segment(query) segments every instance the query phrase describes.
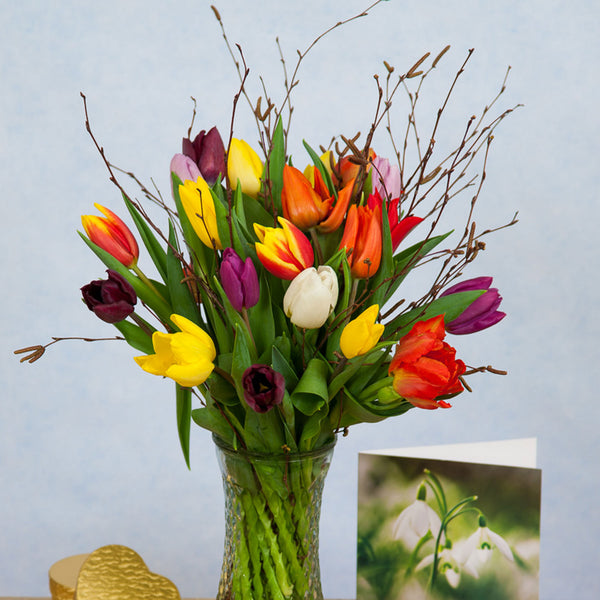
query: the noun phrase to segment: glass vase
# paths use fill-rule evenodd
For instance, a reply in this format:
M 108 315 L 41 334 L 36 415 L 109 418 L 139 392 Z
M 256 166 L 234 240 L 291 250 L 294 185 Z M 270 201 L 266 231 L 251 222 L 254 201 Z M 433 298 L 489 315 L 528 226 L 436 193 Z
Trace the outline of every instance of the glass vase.
M 223 566 L 216 600 L 322 600 L 318 547 L 319 543 L 319 522 L 323 488 L 335 442 L 318 450 L 295 454 L 266 455 L 234 450 L 215 438 L 218 461 L 222 472 L 225 502 L 225 536 Z

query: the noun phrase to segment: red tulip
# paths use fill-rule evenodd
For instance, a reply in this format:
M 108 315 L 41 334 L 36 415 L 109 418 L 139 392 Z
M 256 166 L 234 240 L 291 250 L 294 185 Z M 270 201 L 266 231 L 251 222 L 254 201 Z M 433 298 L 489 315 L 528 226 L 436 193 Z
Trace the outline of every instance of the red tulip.
M 382 249 L 382 237 L 381 206 L 377 205 L 373 207 L 352 205 L 348 211 L 344 233 L 339 248 L 346 248 L 352 275 L 357 278 L 365 279 L 374 276 L 380 265 Z
M 412 327 L 411 331 L 400 339 L 388 370 L 393 377 L 393 387 L 396 392 L 417 407 L 428 409 L 449 408 L 450 406 L 442 397 L 463 392 L 463 387 L 458 377 L 466 371 L 465 363 L 455 358 L 456 350 L 444 341 L 445 333 L 443 314 L 424 321 L 419 321 Z
M 81 217 L 83 226 L 90 240 L 107 252 L 129 269 L 137 263 L 139 255 L 139 251 L 137 243 L 132 233 L 119 217 L 106 208 L 96 203 L 93 205 L 106 216 L 105 218 L 91 215 L 84 215 Z
M 396 198 L 392 200 L 385 201 L 385 205 L 391 234 L 393 251 L 395 251 L 403 240 L 417 224 L 423 221 L 423 218 L 415 216 L 408 216 L 399 220 L 399 208 L 400 198 Z M 384 203 L 378 191 L 376 191 L 368 197 L 367 205 L 372 208 L 378 205 L 382 207 Z

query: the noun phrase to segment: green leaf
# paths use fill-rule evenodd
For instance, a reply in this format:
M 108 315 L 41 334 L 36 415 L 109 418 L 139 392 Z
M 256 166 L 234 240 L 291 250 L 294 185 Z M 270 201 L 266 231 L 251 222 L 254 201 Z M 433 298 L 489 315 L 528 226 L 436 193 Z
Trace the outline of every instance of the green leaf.
M 219 194 L 214 190 L 210 188 L 215 210 L 218 235 L 222 248 L 231 247 L 235 245 L 232 240 L 232 233 L 229 226 L 229 209 L 226 198 L 221 198 Z
M 389 350 L 382 351 L 380 348 L 379 353 L 380 353 L 376 360 L 369 364 L 366 368 L 358 370 L 349 382 L 347 383 L 346 388 L 348 390 L 353 394 L 358 394 L 373 382 L 387 376 L 388 368 Z
M 209 390 L 211 398 L 223 405 L 228 406 L 235 406 L 240 404 L 240 402 L 235 386 L 227 379 L 218 373 L 213 372 L 209 380 L 210 384 Z
M 281 421 L 279 417 L 278 410 L 274 408 L 264 413 L 258 413 L 251 409 L 246 412 L 246 418 L 244 426 L 244 438 L 248 450 L 257 452 L 268 453 L 281 453 L 285 442 L 284 433 Z
M 386 331 L 384 335 L 391 335 L 395 333 L 395 337 L 399 338 L 403 335 L 405 330 L 413 326 L 415 322 L 429 319 L 442 314 L 444 315 L 445 322 L 451 321 L 458 317 L 467 307 L 479 297 L 487 291 L 485 290 L 468 291 L 461 292 L 444 296 L 433 301 L 425 307 L 418 307 L 400 315 L 386 325 Z
M 300 451 L 308 451 L 313 449 L 318 438 L 322 431 L 322 425 L 328 414 L 328 407 L 324 405 L 307 419 L 303 427 L 299 444 Z
M 308 364 L 296 387 L 291 395 L 292 401 L 294 405 L 299 411 L 308 416 L 312 415 L 327 404 L 328 399 L 327 378 L 329 370 L 327 363 L 319 358 L 312 358 Z
M 151 335 L 135 324 L 125 320 L 114 324 L 130 346 L 146 354 L 153 354 L 154 352 Z
M 258 304 L 248 310 L 248 315 L 258 354 L 261 354 L 269 349 L 272 345 L 276 334 L 268 279 L 263 272 L 260 278 L 260 292 Z
M 283 187 L 283 169 L 286 160 L 285 151 L 285 142 L 283 126 L 281 116 L 273 133 L 272 141 L 272 145 L 268 160 L 268 173 L 271 184 L 271 195 L 275 214 L 282 214 L 281 196 Z
M 174 228 L 171 222 L 169 222 L 169 246 L 167 254 L 167 283 L 172 306 L 175 313 L 183 316 L 200 325 L 202 325 L 199 311 L 188 285 L 183 281 L 185 277 L 180 259 L 175 255 L 179 250 Z
M 279 337 L 274 342 L 271 353 L 272 368 L 278 372 L 284 377 L 288 391 L 296 388 L 298 382 L 298 378 L 294 369 L 282 352 L 279 347 L 281 343 L 278 343 Z M 285 336 L 283 339 L 287 342 L 288 349 L 290 345 L 289 339 Z
M 234 431 L 228 421 L 214 404 L 208 406 L 192 410 L 191 415 L 194 422 L 199 426 L 211 432 L 227 442 L 233 444 L 234 436 Z
M 254 362 L 252 357 L 252 353 L 249 347 L 247 333 L 244 331 L 245 327 L 236 323 L 235 328 L 235 338 L 232 356 L 232 361 L 231 374 L 235 382 L 239 397 L 243 399 L 242 377 L 246 369 L 250 367 Z
M 123 198 L 126 206 L 134 222 L 144 244 L 163 281 L 167 281 L 167 259 L 165 251 L 154 235 L 148 223 L 129 199 L 123 193 Z
M 330 383 L 328 388 L 329 400 L 331 400 L 341 389 L 356 373 L 370 357 L 369 353 L 368 353 L 351 360 L 346 364 L 342 372 L 335 377 Z
M 190 468 L 190 459 L 189 452 L 191 416 L 191 389 L 176 384 L 177 423 L 180 442 L 182 450 L 188 469 Z
M 224 321 L 224 316 L 221 312 L 220 307 L 216 306 L 214 300 L 206 294 L 201 286 L 200 294 L 202 305 L 207 317 L 207 329 L 210 329 L 209 333 L 217 343 L 220 354 L 226 354 L 232 352 L 234 338 L 234 334 L 231 328 Z
M 321 159 L 313 149 L 309 146 L 307 142 L 303 140 L 303 144 L 305 148 L 309 154 L 315 166 L 319 171 L 330 193 L 334 195 L 337 202 L 337 192 L 334 185 L 329 172 L 323 163 Z

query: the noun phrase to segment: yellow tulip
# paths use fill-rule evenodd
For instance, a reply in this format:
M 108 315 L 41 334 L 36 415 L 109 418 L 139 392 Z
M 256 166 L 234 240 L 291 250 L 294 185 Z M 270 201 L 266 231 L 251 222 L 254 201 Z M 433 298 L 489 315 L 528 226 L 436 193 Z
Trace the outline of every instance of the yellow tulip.
M 193 387 L 201 384 L 208 378 L 214 368 L 213 362 L 216 356 L 216 350 L 213 342 L 209 335 L 200 327 L 181 315 L 173 314 L 170 318 L 181 331 L 169 334 L 155 331 L 151 340 L 156 354 L 134 357 L 137 364 L 147 372 L 155 375 L 169 377 L 184 387 Z
M 239 181 L 242 191 L 251 197 L 256 198 L 261 188 L 261 177 L 263 174 L 263 165 L 257 153 L 243 140 L 232 138 L 228 152 L 227 161 L 228 178 L 229 184 L 232 189 L 236 189 Z
M 210 248 L 222 249 L 222 244 L 219 237 L 217 223 L 214 201 L 212 194 L 207 183 L 199 176 L 196 182 L 187 180 L 179 186 L 179 193 L 182 204 L 186 214 L 195 232 L 203 243 Z
M 368 352 L 376 345 L 383 333 L 384 329 L 384 325 L 375 322 L 379 312 L 379 307 L 376 303 L 368 308 L 356 318 L 348 323 L 343 330 L 340 339 L 340 347 L 342 352 L 346 358 L 350 359 Z

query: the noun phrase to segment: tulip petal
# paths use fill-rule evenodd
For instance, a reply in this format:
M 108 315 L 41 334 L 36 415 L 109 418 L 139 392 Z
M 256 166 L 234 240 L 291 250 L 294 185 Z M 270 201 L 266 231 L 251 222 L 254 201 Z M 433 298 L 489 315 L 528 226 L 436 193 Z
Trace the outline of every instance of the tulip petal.
M 323 233 L 330 233 L 337 230 L 340 226 L 347 211 L 354 187 L 355 179 L 353 178 L 348 183 L 338 194 L 337 202 L 326 219 L 319 224 L 318 230 Z
M 185 212 L 196 234 L 205 246 L 211 248 L 222 249 L 222 244 L 219 236 L 213 197 L 208 185 L 201 176 L 194 182 L 187 180 L 179 186 L 179 195 Z
M 210 375 L 214 368 L 214 364 L 209 359 L 202 359 L 198 361 L 190 364 L 173 364 L 166 370 L 165 375 L 175 381 L 180 385 L 184 387 L 192 387 L 202 384 Z

